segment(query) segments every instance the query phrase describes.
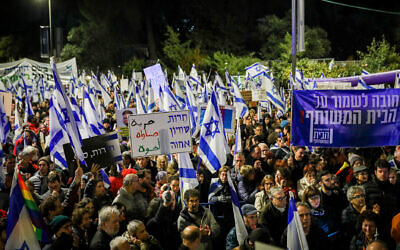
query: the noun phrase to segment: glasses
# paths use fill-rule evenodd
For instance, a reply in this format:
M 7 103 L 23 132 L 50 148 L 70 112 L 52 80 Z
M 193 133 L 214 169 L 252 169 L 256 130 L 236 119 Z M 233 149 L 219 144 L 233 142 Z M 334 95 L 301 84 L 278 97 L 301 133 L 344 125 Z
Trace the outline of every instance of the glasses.
M 311 197 L 308 198 L 311 200 L 315 200 L 320 199 L 320 196 L 319 195 L 315 195 Z
M 365 198 L 365 195 L 361 194 L 359 195 L 357 195 L 353 196 L 353 199 L 356 199 Z
M 279 197 L 275 197 L 273 198 L 279 201 L 282 201 L 286 199 L 286 196 L 283 196 Z

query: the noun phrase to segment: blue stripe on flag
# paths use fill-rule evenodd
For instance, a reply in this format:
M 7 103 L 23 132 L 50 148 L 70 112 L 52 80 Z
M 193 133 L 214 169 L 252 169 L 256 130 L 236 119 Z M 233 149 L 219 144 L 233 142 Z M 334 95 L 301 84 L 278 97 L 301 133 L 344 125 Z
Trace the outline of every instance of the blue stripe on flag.
M 199 146 L 200 148 L 206 156 L 208 160 L 215 170 L 217 171 L 219 170 L 221 166 L 218 158 L 211 149 L 208 144 L 206 140 L 202 137 L 200 137 L 200 141 Z
M 56 152 L 54 155 L 55 159 L 56 159 L 61 163 L 64 168 L 68 168 L 68 165 L 66 161 L 61 155 L 59 152 Z
M 192 169 L 184 168 L 179 168 L 179 177 L 186 178 L 197 178 L 196 174 L 193 168 Z

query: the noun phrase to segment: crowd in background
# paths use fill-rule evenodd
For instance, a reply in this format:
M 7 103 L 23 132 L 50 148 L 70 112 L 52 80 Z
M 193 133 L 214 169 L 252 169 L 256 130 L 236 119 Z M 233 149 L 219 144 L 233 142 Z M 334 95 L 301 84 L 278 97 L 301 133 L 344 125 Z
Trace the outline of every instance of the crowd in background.
M 193 139 L 193 151 L 190 155 L 199 183 L 197 187 L 181 193 L 176 155 L 132 158 L 127 138 L 122 138 L 121 147 L 123 162 L 121 171 L 115 166 L 103 166 L 96 164 L 84 168 L 64 169 L 54 164 L 50 156 L 48 102 L 33 105 L 35 114 L 16 131 L 12 130 L 3 149 L 5 155 L 0 186 L 1 192 L 0 248 L 4 247 L 10 191 L 15 167 L 19 169 L 43 217 L 52 238 L 51 243 L 43 244 L 44 249 L 254 249 L 254 242 L 258 241 L 286 248 L 289 192 L 293 193 L 297 203 L 297 208 L 310 249 L 366 249 L 369 245 L 380 244 L 392 250 L 400 243 L 400 193 L 397 170 L 400 165 L 400 146 L 375 148 L 311 148 L 290 146 L 290 113 L 279 118 L 272 114 L 263 113 L 259 115 L 252 109 L 240 122 L 243 150 L 234 154 L 235 135 L 228 136 L 228 144 L 232 150 L 227 156 L 227 163 L 214 175 L 200 162 L 196 150 L 199 142 Z M 237 191 L 248 236 L 242 244 L 238 243 L 228 181 L 228 176 L 232 179 Z M 113 104 L 106 108 L 107 117 L 103 122 L 104 128 L 109 132 L 116 130 L 115 112 Z M 106 189 L 99 172 L 104 167 L 110 178 L 110 186 Z M 15 116 L 10 116 L 10 122 L 14 124 Z

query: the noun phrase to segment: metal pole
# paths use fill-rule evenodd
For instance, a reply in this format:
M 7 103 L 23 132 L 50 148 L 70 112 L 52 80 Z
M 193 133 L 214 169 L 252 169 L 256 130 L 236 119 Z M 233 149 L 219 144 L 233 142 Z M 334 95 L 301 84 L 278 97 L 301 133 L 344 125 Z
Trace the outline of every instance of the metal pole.
M 291 121 L 292 123 L 293 108 L 292 110 L 293 104 L 293 91 L 296 78 L 296 0 L 292 0 L 292 78 L 293 82 L 290 87 L 290 93 L 291 111 L 290 109 L 291 115 Z M 290 152 L 292 156 L 292 136 L 293 128 L 292 131 L 290 135 Z
M 49 30 L 50 46 L 49 57 L 53 56 L 53 43 L 52 26 L 52 19 L 51 4 L 51 0 L 48 0 L 49 16 Z
M 296 71 L 296 0 L 292 0 L 292 76 L 294 81 L 295 81 Z

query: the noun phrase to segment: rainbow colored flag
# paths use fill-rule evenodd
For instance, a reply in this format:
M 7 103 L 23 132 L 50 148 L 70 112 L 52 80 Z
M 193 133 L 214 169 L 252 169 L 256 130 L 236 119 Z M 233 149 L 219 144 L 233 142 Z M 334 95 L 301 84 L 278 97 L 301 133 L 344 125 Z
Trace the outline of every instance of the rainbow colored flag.
M 8 215 L 7 228 L 6 245 L 5 249 L 40 249 L 39 242 L 48 243 L 49 239 L 46 226 L 36 204 L 19 171 L 16 171 L 10 198 L 10 203 Z

